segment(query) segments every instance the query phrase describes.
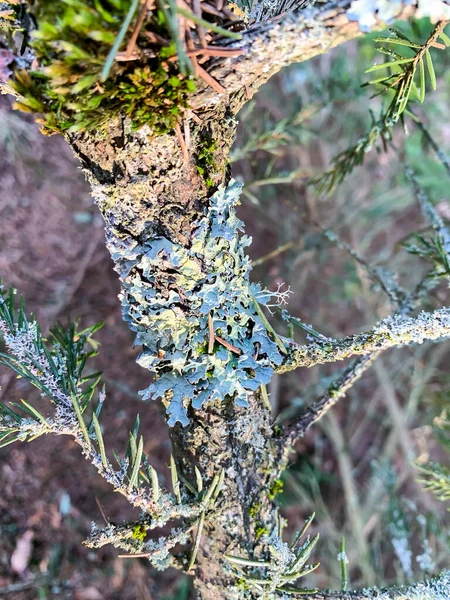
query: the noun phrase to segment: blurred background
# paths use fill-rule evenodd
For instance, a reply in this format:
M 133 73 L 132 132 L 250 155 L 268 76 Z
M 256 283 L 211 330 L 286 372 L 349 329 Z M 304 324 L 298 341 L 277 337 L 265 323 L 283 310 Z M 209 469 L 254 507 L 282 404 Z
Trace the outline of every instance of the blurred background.
M 380 98 L 369 100 L 371 91 L 360 86 L 376 55 L 370 35 L 305 64 L 292 66 L 273 78 L 241 112 L 238 139 L 232 154 L 233 175 L 246 183 L 239 213 L 254 241 L 248 252 L 254 261 L 253 279 L 274 290 L 282 282 L 293 291 L 288 310 L 327 336 L 343 336 L 365 329 L 392 311 L 389 301 L 367 276 L 364 268 L 323 236 L 321 228 L 333 230 L 371 265 L 389 267 L 406 289 L 412 289 L 426 270 L 425 263 L 402 248 L 412 232 L 427 230 L 410 186 L 403 177 L 403 161 L 413 167 L 441 216 L 450 219 L 449 179 L 411 121 L 407 136 L 399 125 L 393 134 L 397 152 L 371 152 L 365 161 L 330 198 L 316 197 L 304 180 L 327 169 L 333 156 L 363 136 L 370 124 L 369 107 L 379 111 Z M 448 567 L 450 537 L 447 507 L 422 490 L 411 462 L 449 461 L 434 434 L 435 421 L 450 402 L 449 342 L 385 352 L 338 406 L 303 438 L 285 476 L 280 502 L 291 534 L 315 510 L 314 530 L 322 535 L 314 558 L 322 563 L 305 585 L 340 588 L 339 546 L 345 536 L 351 587 L 413 581 Z M 96 336 L 102 346 L 93 366 L 104 373 L 108 402 L 103 414 L 106 443 L 123 449 L 135 415 L 139 412 L 153 466 L 166 474 L 170 449 L 159 404 L 143 404 L 136 393 L 148 385 L 148 374 L 134 363 L 138 351 L 132 348 L 132 336 L 121 319 L 118 297 L 119 284 L 103 242 L 102 220 L 92 204 L 83 174 L 62 137 L 42 137 L 32 119 L 12 110 L 9 97 L 0 97 L 0 274 L 6 285 L 16 286 L 45 329 L 58 319 L 78 318 L 84 327 L 104 320 L 105 326 Z M 120 522 L 133 514 L 124 499 L 114 496 L 70 439 L 50 437 L 0 450 L 0 596 L 17 600 L 44 598 L 87 600 L 187 600 L 192 597 L 189 579 L 174 572 L 157 573 L 141 559 L 120 559 L 112 547 L 96 551 L 83 547 L 92 520 Z M 343 365 L 299 370 L 273 379 L 269 390 L 274 413 L 281 422 L 295 415 L 324 389 Z M 418 112 L 443 151 L 450 149 L 450 52 L 434 52 L 439 85 Z M 30 386 L 0 368 L 0 401 L 34 398 Z M 429 309 L 450 303 L 447 286 L 440 286 L 423 305 Z M 425 39 L 429 24 L 416 23 L 415 37 Z M 285 324 L 275 315 L 277 329 L 286 335 Z

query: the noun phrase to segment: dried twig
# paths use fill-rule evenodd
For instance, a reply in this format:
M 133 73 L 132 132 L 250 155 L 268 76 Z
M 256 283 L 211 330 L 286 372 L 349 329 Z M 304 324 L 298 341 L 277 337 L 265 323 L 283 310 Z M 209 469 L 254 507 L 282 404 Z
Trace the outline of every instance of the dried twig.
M 179 123 L 177 123 L 174 128 L 176 132 L 177 136 L 182 152 L 184 161 L 186 164 L 190 162 L 190 157 L 188 152 L 186 143 Z

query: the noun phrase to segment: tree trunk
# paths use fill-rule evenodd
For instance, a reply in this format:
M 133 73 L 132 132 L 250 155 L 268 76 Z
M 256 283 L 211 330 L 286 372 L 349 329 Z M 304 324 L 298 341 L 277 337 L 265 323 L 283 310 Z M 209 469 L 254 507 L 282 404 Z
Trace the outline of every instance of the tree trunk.
M 135 332 L 143 328 L 130 317 L 130 308 L 142 302 L 127 281 L 143 255 L 128 257 L 127 250 L 141 247 L 161 237 L 186 249 L 190 247 L 197 222 L 206 211 L 213 192 L 228 182 L 227 156 L 235 136 L 236 124 L 235 114 L 262 84 L 287 64 L 308 59 L 358 35 L 358 25 L 349 22 L 346 13 L 349 3 L 337 0 L 315 9 L 311 18 L 301 19 L 298 14 L 287 15 L 283 20 L 253 27 L 239 44 L 246 52 L 237 60 L 213 60 L 208 71 L 227 88 L 227 95 L 220 96 L 210 88 L 203 86 L 192 99 L 192 107 L 197 113 L 194 120 L 187 116 L 180 141 L 180 131 L 156 137 L 147 126 L 132 132 L 125 117 L 109 124 L 107 137 L 90 134 L 67 135 L 68 142 L 81 162 L 92 187 L 92 195 L 105 221 L 106 243 L 122 281 L 121 299 L 125 318 Z M 237 407 L 233 401 L 217 402 L 201 410 L 189 410 L 189 425 L 170 427 L 169 431 L 179 471 L 186 480 L 193 481 L 195 465 L 209 483 L 222 468 L 225 473 L 223 501 L 213 521 L 207 521 L 195 567 L 195 586 L 202 600 L 230 600 L 242 597 L 243 592 L 232 577 L 224 553 L 257 558 L 263 534 L 271 535 L 278 528 L 278 515 L 274 495 L 281 462 L 268 409 L 257 392 L 248 395 L 248 408 Z M 171 289 L 183 297 L 183 289 L 174 289 L 168 273 L 160 272 L 159 290 Z M 209 152 L 207 165 L 200 160 L 206 146 Z
M 126 123 L 114 123 L 107 139 L 84 135 L 70 137 L 69 142 L 81 162 L 92 187 L 92 194 L 105 220 L 106 242 L 123 283 L 139 262 L 140 254 L 131 264 L 118 258 L 117 248 L 142 246 L 161 236 L 186 248 L 190 246 L 194 225 L 203 214 L 208 202 L 208 189 L 194 162 L 205 140 L 214 140 L 213 160 L 214 170 L 208 174 L 215 186 L 226 181 L 226 158 L 235 133 L 236 123 L 233 116 L 222 110 L 221 116 L 195 127 L 191 133 L 190 162 L 185 161 L 176 134 L 154 137 L 144 128 L 135 133 L 126 130 Z M 263 532 L 272 532 L 277 526 L 277 514 L 272 489 L 277 476 L 277 446 L 274 442 L 269 411 L 257 392 L 248 396 L 248 408 L 236 406 L 231 399 L 225 405 L 219 401 L 204 410 L 190 410 L 190 425 L 170 427 L 169 431 L 179 472 L 188 480 L 195 481 L 194 466 L 198 467 L 207 482 L 223 469 L 225 473 L 223 503 L 213 522 L 206 522 L 202 546 L 195 568 L 196 586 L 202 599 L 236 598 L 235 580 L 227 575 L 223 557 L 226 552 L 248 556 L 256 550 Z M 140 302 L 127 285 L 122 288 L 121 299 L 126 314 L 129 306 Z M 161 272 L 160 289 L 167 285 L 167 274 Z M 136 324 L 130 323 L 131 328 L 137 331 Z

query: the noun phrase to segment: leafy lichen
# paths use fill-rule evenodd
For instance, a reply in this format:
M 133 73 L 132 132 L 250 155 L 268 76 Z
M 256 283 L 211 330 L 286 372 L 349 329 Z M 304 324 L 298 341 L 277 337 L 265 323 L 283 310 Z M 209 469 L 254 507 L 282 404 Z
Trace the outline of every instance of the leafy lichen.
M 251 242 L 250 237 L 238 235 L 243 223 L 237 218 L 234 208 L 239 199 L 241 184 L 231 181 L 227 188 L 220 188 L 210 199 L 209 207 L 198 221 L 189 248 L 161 236 L 141 244 L 137 241 L 117 242 L 112 251 L 114 261 L 123 281 L 122 301 L 124 317 L 137 334 L 135 343 L 145 347 L 138 359 L 138 363 L 156 374 L 156 380 L 142 393 L 144 400 L 162 398 L 168 404 L 169 424 L 188 423 L 187 406 L 198 409 L 206 403 L 231 398 L 239 405 L 247 406 L 247 395 L 270 381 L 274 366 L 281 364 L 282 358 L 276 343 L 271 340 L 254 304 L 255 296 L 263 305 L 271 301 L 267 291 L 249 282 L 250 264 L 244 250 Z

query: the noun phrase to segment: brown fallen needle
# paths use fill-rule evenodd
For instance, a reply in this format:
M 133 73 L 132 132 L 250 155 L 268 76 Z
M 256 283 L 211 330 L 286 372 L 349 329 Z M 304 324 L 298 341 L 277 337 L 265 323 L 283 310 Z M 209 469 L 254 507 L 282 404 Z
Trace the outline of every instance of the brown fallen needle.
M 213 319 L 211 313 L 209 313 L 208 316 L 209 341 L 208 346 L 208 354 L 212 354 L 214 349 L 214 345 L 215 335 L 214 330 Z
M 242 355 L 242 351 L 238 348 L 234 346 L 222 338 L 216 335 L 214 336 L 215 340 L 229 350 L 234 353 L 238 355 Z
M 182 151 L 184 161 L 186 164 L 189 163 L 190 159 L 189 152 L 188 152 L 186 144 L 185 139 L 181 130 L 180 124 L 177 122 L 174 128 L 176 132 L 178 140 L 179 143 Z

